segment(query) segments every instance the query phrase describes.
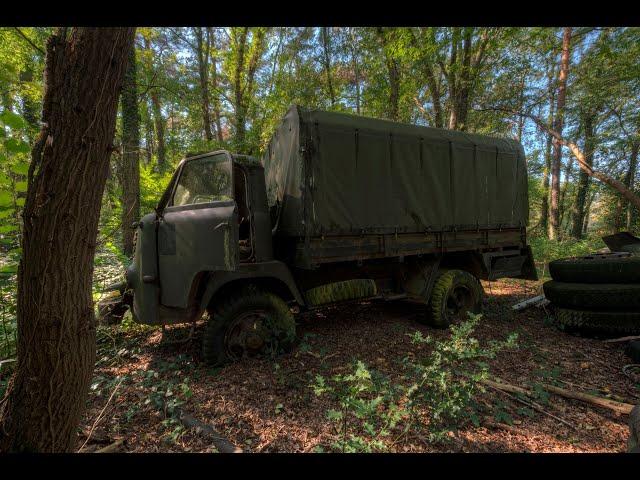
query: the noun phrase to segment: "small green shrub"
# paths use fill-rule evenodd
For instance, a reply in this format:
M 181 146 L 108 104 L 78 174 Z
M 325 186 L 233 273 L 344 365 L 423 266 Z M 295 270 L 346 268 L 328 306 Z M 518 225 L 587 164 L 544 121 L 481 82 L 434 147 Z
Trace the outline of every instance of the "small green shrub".
M 448 339 L 436 341 L 417 332 L 412 335 L 412 342 L 417 345 L 424 344 L 433 345 L 430 354 L 423 356 L 409 354 L 402 362 L 400 381 L 395 382 L 388 376 L 370 368 L 362 361 L 353 362 L 350 373 L 332 376 L 329 380 L 318 374 L 312 387 L 316 395 L 330 395 L 339 404 L 339 409 L 331 409 L 326 412 L 327 418 L 336 424 L 339 439 L 330 446 L 334 449 L 345 452 L 372 452 L 388 450 L 389 442 L 383 441 L 395 431 L 398 435 L 393 444 L 411 431 L 426 431 L 429 441 L 442 442 L 466 420 L 479 425 L 475 395 L 484 389 L 481 382 L 488 376 L 489 367 L 485 360 L 494 358 L 502 350 L 516 346 L 517 333 L 510 334 L 504 341 L 491 341 L 483 347 L 472 335 L 481 315 L 470 314 L 470 319 L 456 326 L 451 326 L 451 335 Z

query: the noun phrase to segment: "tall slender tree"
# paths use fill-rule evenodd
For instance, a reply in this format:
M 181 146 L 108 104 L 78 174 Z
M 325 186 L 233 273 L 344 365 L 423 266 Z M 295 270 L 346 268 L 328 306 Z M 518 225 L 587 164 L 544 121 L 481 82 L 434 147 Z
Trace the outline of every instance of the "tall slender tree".
M 553 129 L 561 136 L 564 125 L 564 113 L 566 101 L 566 88 L 570 62 L 571 46 L 572 27 L 565 27 L 563 31 L 562 50 L 558 80 L 557 89 L 557 101 Z M 551 194 L 550 209 L 549 238 L 556 241 L 560 235 L 560 178 L 562 158 L 562 143 L 556 138 L 553 139 L 553 147 L 554 151 L 551 168 Z
M 123 253 L 130 257 L 133 253 L 133 239 L 134 231 L 131 227 L 132 223 L 140 217 L 140 173 L 139 162 L 140 140 L 140 118 L 138 104 L 135 46 L 132 44 L 129 54 L 128 64 L 121 97 L 122 125 L 122 166 L 121 170 L 122 202 L 121 226 L 123 242 Z

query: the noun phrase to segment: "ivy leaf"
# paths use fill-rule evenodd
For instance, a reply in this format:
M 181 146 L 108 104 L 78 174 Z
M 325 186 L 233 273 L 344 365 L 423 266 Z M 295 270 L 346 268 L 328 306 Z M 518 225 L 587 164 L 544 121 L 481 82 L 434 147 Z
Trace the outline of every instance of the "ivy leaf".
M 20 207 L 24 206 L 25 202 L 25 198 L 18 198 L 16 201 L 16 205 Z
M 4 234 L 17 230 L 17 226 L 15 225 L 3 225 L 1 226 L 0 227 L 0 234 Z
M 6 110 L 0 114 L 0 121 L 1 121 L 12 129 L 17 130 L 23 128 L 26 124 L 25 120 L 19 115 L 9 110 Z
M 19 181 L 21 182 L 16 182 L 15 187 L 15 191 L 18 192 L 26 192 L 27 190 L 27 182 L 25 181 Z
M 19 162 L 11 166 L 11 171 L 17 174 L 23 175 L 27 175 L 28 173 L 29 167 L 29 163 L 25 162 Z

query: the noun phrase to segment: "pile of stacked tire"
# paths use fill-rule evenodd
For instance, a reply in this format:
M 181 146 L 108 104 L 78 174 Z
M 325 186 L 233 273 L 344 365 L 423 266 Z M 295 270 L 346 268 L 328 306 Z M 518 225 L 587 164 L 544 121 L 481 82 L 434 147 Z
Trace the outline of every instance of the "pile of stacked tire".
M 613 252 L 561 259 L 550 262 L 549 269 L 552 279 L 543 285 L 545 296 L 555 308 L 557 324 L 561 329 L 568 332 L 600 336 L 631 335 L 640 334 L 640 256 L 627 252 Z

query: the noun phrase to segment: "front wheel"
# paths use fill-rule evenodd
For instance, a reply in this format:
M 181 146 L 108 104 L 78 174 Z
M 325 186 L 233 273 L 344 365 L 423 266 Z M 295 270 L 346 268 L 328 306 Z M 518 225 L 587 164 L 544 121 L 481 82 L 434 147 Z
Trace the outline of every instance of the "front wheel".
M 209 318 L 205 330 L 203 341 L 203 353 L 206 363 L 217 366 L 244 358 L 275 354 L 290 351 L 295 339 L 295 320 L 286 303 L 275 294 L 261 290 L 254 286 L 247 286 L 209 310 Z
M 453 323 L 467 318 L 467 312 L 480 313 L 482 300 L 482 288 L 478 280 L 468 272 L 460 270 L 445 270 L 440 273 L 435 282 L 429 299 L 425 324 L 444 329 Z

